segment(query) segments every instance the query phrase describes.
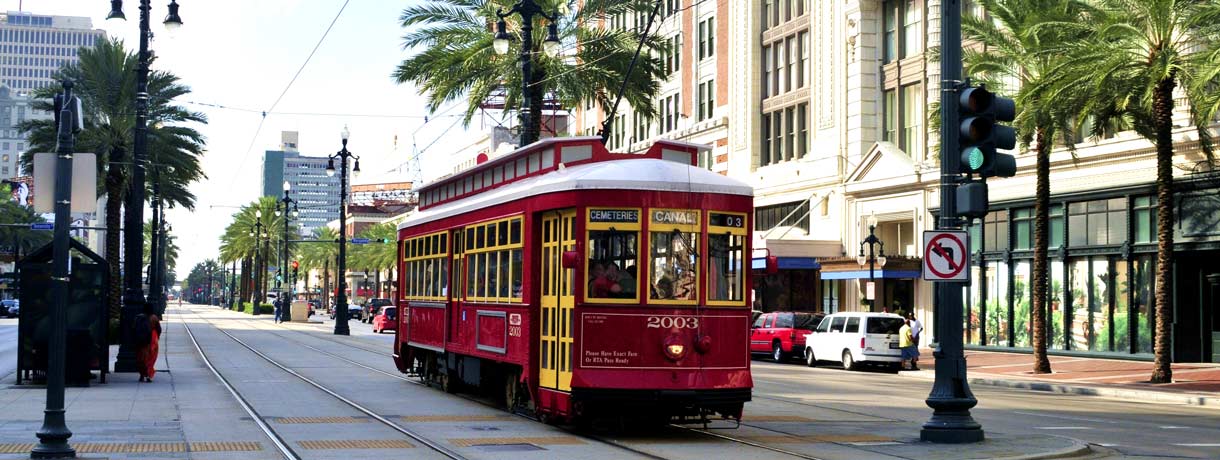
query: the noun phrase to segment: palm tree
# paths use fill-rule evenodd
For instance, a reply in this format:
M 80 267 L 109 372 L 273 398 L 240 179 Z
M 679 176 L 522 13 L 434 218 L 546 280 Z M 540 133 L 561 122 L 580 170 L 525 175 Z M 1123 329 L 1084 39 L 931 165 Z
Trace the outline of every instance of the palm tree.
M 13 248 L 14 261 L 20 254 L 27 254 L 50 242 L 52 238 L 52 232 L 31 230 L 27 227 L 0 227 L 0 246 L 8 245 Z M 43 223 L 46 221 L 31 209 L 20 205 L 8 198 L 7 186 L 0 186 L 0 222 L 11 224 L 24 224 Z
M 546 29 L 545 19 L 535 15 L 534 68 L 530 85 L 539 88 L 530 103 L 532 129 L 540 129 L 545 96 L 554 97 L 562 107 L 572 108 L 586 101 L 596 101 L 607 113 L 622 81 L 628 79 L 624 98 L 636 111 L 650 117 L 655 114 L 652 101 L 664 76 L 662 62 L 655 55 L 662 49 L 661 40 L 652 33 L 645 38 L 646 52 L 641 54 L 635 69 L 628 76 L 627 71 L 640 39 L 636 31 L 604 27 L 611 17 L 623 18 L 651 13 L 653 2 L 612 0 L 537 0 L 544 11 L 560 11 L 559 32 L 561 41 L 574 49 L 551 58 L 540 52 Z M 502 56 L 494 53 L 492 24 L 497 21 L 496 10 L 510 10 L 513 0 L 436 0 L 406 7 L 400 18 L 407 31 L 403 41 L 405 50 L 422 49 L 402 62 L 391 75 L 399 83 L 415 83 L 428 97 L 431 111 L 450 101 L 466 99 L 464 121 L 467 125 L 489 98 L 502 93 L 504 107 L 520 107 L 522 95 L 522 77 L 515 52 Z M 520 34 L 520 17 L 515 14 L 506 19 L 513 34 Z
M 165 239 L 165 260 L 166 272 L 172 272 L 176 266 L 179 248 L 176 244 L 176 236 L 172 235 L 167 228 Z M 150 265 L 152 235 L 153 227 L 151 222 L 145 222 L 143 233 L 144 254 L 143 265 Z
M 98 153 L 99 190 L 106 198 L 106 230 L 104 255 L 110 265 L 111 283 L 107 301 L 112 318 L 117 318 L 121 304 L 120 230 L 122 221 L 121 211 L 126 187 L 126 168 L 130 166 L 135 120 L 135 107 L 137 58 L 116 39 L 101 39 L 91 48 L 79 48 L 79 62 L 62 67 L 54 78 L 73 80 L 76 84 L 74 92 L 81 99 L 85 129 L 77 137 L 77 150 Z M 154 71 L 149 76 L 149 159 L 153 166 L 168 165 L 174 168 L 162 176 L 162 193 L 168 206 L 194 207 L 194 196 L 185 191 L 189 184 L 204 178 L 199 162 L 204 139 L 195 129 L 181 124 L 206 123 L 206 118 L 201 114 L 190 112 L 172 103 L 173 99 L 191 93 L 171 72 Z M 29 135 L 29 149 L 21 158 L 23 170 L 33 171 L 33 153 L 53 151 L 57 141 L 53 120 L 31 120 L 18 127 Z M 50 99 L 59 89 L 51 85 L 36 92 L 35 97 L 44 100 L 36 106 L 41 110 L 51 110 Z M 149 173 L 149 181 L 158 175 Z
M 356 246 L 353 252 L 352 265 L 368 268 L 374 272 L 377 294 L 381 295 L 381 283 L 380 276 L 382 271 L 395 270 L 397 263 L 397 225 L 392 223 L 381 223 L 369 227 L 360 233 L 360 237 L 370 239 L 370 244 Z
M 1071 58 L 1052 70 L 1053 75 L 1048 80 L 1048 92 L 1075 96 L 1080 99 L 1086 113 L 1097 119 L 1093 135 L 1102 134 L 1104 129 L 1119 123 L 1129 124 L 1137 133 L 1156 145 L 1156 174 L 1158 258 L 1155 279 L 1155 326 L 1153 383 L 1172 382 L 1170 331 L 1174 229 L 1173 132 L 1174 90 L 1181 87 L 1189 104 L 1203 152 L 1211 159 L 1212 147 L 1209 129 L 1216 112 L 1214 89 L 1220 80 L 1220 36 L 1217 31 L 1220 15 L 1220 2 L 1192 0 L 1094 0 L 1106 15 L 1101 21 L 1057 26 L 1087 28 L 1090 33 L 1088 40 L 1063 43 L 1063 51 Z
M 264 196 L 253 202 L 242 207 L 234 216 L 233 222 L 227 226 L 221 238 L 221 260 L 228 261 L 251 258 L 258 262 L 251 269 L 242 271 L 254 275 L 255 290 L 250 297 L 251 303 L 257 305 L 265 299 L 266 271 L 279 256 L 275 250 L 284 239 L 283 227 L 286 216 L 276 212 L 277 198 L 268 196 Z M 256 221 L 261 222 L 265 232 L 269 233 L 269 240 L 262 239 L 253 234 Z M 293 234 L 294 226 L 290 222 L 289 233 Z M 293 245 L 289 245 L 290 253 Z M 243 274 L 243 282 L 247 276 Z
M 322 302 L 323 308 L 329 308 L 329 298 L 331 290 L 331 274 L 330 269 L 332 261 L 335 261 L 338 255 L 338 247 L 336 243 L 339 237 L 337 231 L 328 227 L 321 227 L 314 230 L 313 238 L 317 243 L 302 244 L 301 257 L 301 268 L 307 272 L 318 268 L 323 271 Z
M 1047 23 L 1072 23 L 1086 20 L 1095 13 L 1090 5 L 1080 0 L 980 0 L 987 17 L 964 15 L 962 19 L 963 38 L 983 44 L 982 48 L 966 48 L 963 53 L 964 70 L 974 78 L 1002 90 L 1015 91 L 1019 110 L 1015 123 L 1022 148 L 1034 147 L 1036 158 L 1035 229 L 1034 236 L 1032 329 L 1034 356 L 1034 373 L 1051 373 L 1047 352 L 1046 314 L 1048 271 L 1049 173 L 1050 157 L 1057 135 L 1070 139 L 1076 115 L 1070 105 L 1035 91 L 1049 70 L 1063 60 L 1064 56 L 1047 49 L 1062 41 L 1082 39 L 1083 31 L 1077 28 L 1065 29 L 1043 26 Z M 1006 88 L 1004 82 L 1019 82 L 1020 88 Z M 1074 142 L 1064 142 L 1070 149 Z

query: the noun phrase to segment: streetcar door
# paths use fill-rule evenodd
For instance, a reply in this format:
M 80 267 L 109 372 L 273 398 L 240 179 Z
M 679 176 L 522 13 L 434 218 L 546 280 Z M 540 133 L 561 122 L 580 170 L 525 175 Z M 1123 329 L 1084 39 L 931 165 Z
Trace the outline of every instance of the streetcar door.
M 562 253 L 575 250 L 575 209 L 544 213 L 542 227 L 542 273 L 541 314 L 539 383 L 541 387 L 569 392 L 572 372 L 574 288 L 574 269 L 565 269 L 562 265 Z

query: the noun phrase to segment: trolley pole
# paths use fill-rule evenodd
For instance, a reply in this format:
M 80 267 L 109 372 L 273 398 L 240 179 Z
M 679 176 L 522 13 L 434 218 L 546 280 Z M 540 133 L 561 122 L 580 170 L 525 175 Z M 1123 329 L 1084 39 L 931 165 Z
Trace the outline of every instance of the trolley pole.
M 934 386 L 925 402 L 934 412 L 921 431 L 921 440 L 938 443 L 969 443 L 982 441 L 985 436 L 980 424 L 971 417 L 970 411 L 977 403 L 966 378 L 966 362 L 963 351 L 962 330 L 963 325 L 962 282 L 937 282 L 936 286 L 937 308 L 935 315 L 938 345 L 934 353 L 936 362 Z M 959 229 L 961 225 L 956 206 L 956 193 L 960 167 L 959 142 L 959 124 L 957 108 L 958 89 L 962 84 L 961 49 L 961 15 L 960 0 L 942 0 L 941 7 L 941 145 L 941 159 L 940 216 L 937 229 Z
M 65 394 L 66 314 L 68 308 L 70 284 L 69 255 L 70 243 L 71 181 L 75 143 L 74 135 L 72 82 L 66 79 L 63 83 L 62 108 L 58 113 L 58 138 L 54 198 L 55 224 L 53 246 L 53 280 L 55 287 L 51 293 L 49 352 L 47 368 L 47 390 L 43 424 L 36 434 L 40 441 L 31 451 L 30 456 L 36 459 L 61 458 L 75 458 L 75 450 L 67 443 L 72 433 L 66 425 L 64 404 Z

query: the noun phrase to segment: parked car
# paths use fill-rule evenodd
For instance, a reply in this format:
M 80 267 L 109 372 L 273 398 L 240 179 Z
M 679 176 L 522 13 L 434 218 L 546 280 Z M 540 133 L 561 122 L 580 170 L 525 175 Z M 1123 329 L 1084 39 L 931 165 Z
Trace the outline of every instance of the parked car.
M 793 356 L 803 356 L 805 348 L 805 336 L 811 332 L 824 314 L 818 313 L 796 312 L 774 312 L 763 314 L 756 319 L 752 326 L 750 338 L 750 353 L 769 353 L 776 362 L 783 362 Z
M 316 311 L 321 309 L 321 301 L 314 299 L 310 299 L 312 300 L 308 300 L 309 312 L 309 316 L 313 316 L 316 312 Z
M 396 330 L 397 325 L 396 316 L 397 307 L 393 306 L 382 306 L 379 312 L 372 320 L 373 332 L 379 334 L 384 331 L 389 330 Z
M 863 365 L 878 365 L 886 367 L 893 372 L 897 372 L 901 363 L 901 353 L 898 333 L 905 320 L 899 315 L 886 313 L 851 312 L 833 314 L 824 318 L 812 333 L 807 335 L 805 352 L 806 364 L 812 368 L 820 361 L 838 361 L 846 370 L 857 370 Z
M 365 316 L 364 322 L 372 322 L 372 318 L 376 315 L 381 307 L 390 306 L 394 304 L 390 299 L 382 298 L 372 298 L 367 301 L 363 307 Z
M 347 309 L 349 319 L 362 320 L 363 316 L 364 318 L 363 310 L 360 306 L 356 305 L 348 305 Z M 332 309 L 330 316 L 332 320 L 336 317 L 338 310 L 337 306 Z
M 15 299 L 8 299 L 0 301 L 0 316 L 5 317 L 15 317 L 19 316 L 20 307 L 19 304 L 19 300 Z

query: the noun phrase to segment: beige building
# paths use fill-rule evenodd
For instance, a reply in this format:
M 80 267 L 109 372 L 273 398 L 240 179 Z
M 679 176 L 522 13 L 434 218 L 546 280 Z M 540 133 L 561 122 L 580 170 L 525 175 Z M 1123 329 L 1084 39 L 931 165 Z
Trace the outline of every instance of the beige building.
M 929 60 L 927 49 L 939 45 L 939 0 L 761 0 L 728 3 L 727 14 L 716 18 L 728 23 L 727 52 L 716 58 L 728 60 L 728 105 L 717 109 L 729 119 L 726 171 L 756 187 L 755 246 L 780 257 L 780 274 L 756 277 L 756 308 L 824 311 L 913 309 L 926 326 L 933 324 L 933 284 L 920 280 L 921 232 L 933 229 L 939 201 L 938 137 L 928 126 L 929 105 L 939 102 L 939 63 Z M 1150 358 L 1153 320 L 1151 278 L 1155 268 L 1154 151 L 1152 144 L 1129 131 L 1100 139 L 1078 139 L 1074 156 L 1061 146 L 1055 150 L 1051 172 L 1052 212 L 1050 320 L 1051 348 L 1057 351 L 1114 353 Z M 1018 176 L 990 181 L 991 213 L 971 226 L 971 285 L 963 291 L 967 301 L 966 340 L 974 347 L 1029 348 L 1034 156 L 1026 150 L 1017 151 Z M 1178 177 L 1174 349 L 1175 361 L 1220 361 L 1220 278 L 1205 260 L 1220 255 L 1219 182 L 1203 160 L 1183 100 L 1179 100 L 1175 173 Z M 870 270 L 856 261 L 873 219 L 887 259 L 884 267 L 874 266 L 875 302 L 865 299 Z M 981 14 L 977 7 L 966 1 L 966 14 Z

